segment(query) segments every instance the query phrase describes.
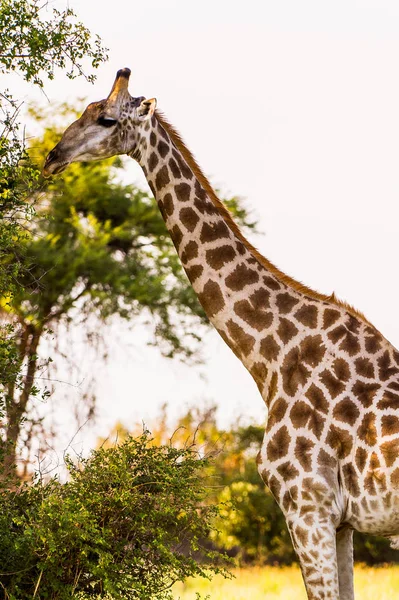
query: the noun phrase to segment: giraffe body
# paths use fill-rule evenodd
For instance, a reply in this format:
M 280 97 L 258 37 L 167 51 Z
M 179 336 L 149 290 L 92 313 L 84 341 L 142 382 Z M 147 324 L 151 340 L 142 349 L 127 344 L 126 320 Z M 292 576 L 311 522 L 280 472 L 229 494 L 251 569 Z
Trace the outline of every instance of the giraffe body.
M 399 354 L 362 315 L 334 298 L 316 293 L 283 274 L 256 251 L 242 235 L 177 133 L 155 109 L 155 101 L 131 97 L 126 88 L 130 70 L 119 71 L 109 98 L 88 107 L 82 117 L 67 129 L 61 141 L 49 155 L 44 168 L 45 175 L 59 172 L 72 161 L 96 159 L 117 154 L 130 154 L 142 166 L 187 274 L 211 322 L 254 378 L 268 409 L 268 419 L 263 443 L 258 458 L 259 471 L 284 513 L 300 563 L 309 599 L 353 600 L 353 530 L 399 538 Z

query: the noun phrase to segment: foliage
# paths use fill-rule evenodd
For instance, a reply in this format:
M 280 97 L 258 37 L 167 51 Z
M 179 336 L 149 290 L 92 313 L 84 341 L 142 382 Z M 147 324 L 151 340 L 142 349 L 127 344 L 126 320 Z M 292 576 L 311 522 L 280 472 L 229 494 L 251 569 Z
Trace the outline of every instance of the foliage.
M 243 425 L 238 422 L 230 429 L 223 429 L 218 426 L 216 405 L 205 408 L 191 408 L 172 424 L 168 423 L 166 404 L 151 426 L 156 444 L 164 443 L 171 435 L 175 446 L 184 447 L 194 439 L 204 456 L 213 457 L 206 469 L 206 475 L 209 483 L 207 501 L 212 504 L 220 506 L 220 517 L 215 520 L 214 527 L 210 534 L 212 543 L 234 555 L 240 560 L 247 562 L 290 564 L 296 560 L 290 537 L 282 512 L 261 479 L 257 468 L 256 457 L 263 438 L 264 428 L 253 424 Z M 129 434 L 122 424 L 117 424 L 108 437 L 108 443 L 112 443 L 113 439 L 124 440 Z M 138 431 L 138 425 L 133 431 Z
M 240 550 L 240 556 L 245 562 L 291 564 L 295 559 L 288 531 L 282 514 L 276 502 L 261 482 L 259 476 L 259 480 L 256 484 L 245 481 L 236 481 L 225 487 L 221 492 L 218 499 L 221 504 L 220 519 L 217 524 L 219 528 L 211 533 L 211 539 L 217 542 L 219 547 L 229 550 L 234 548 Z
M 46 20 L 42 18 L 48 4 L 33 0 L 0 0 L 0 73 L 18 72 L 24 80 L 43 88 L 43 75 L 53 80 L 55 68 L 66 69 L 68 78 L 84 75 L 91 81 L 95 78 L 92 74 L 86 76 L 83 70 L 82 59 L 90 59 L 92 68 L 98 67 L 101 62 L 107 59 L 106 52 L 97 36 L 93 41 L 89 30 L 77 20 L 73 11 L 69 8 L 61 12 L 53 8 L 50 14 L 51 18 Z M 32 213 L 32 203 L 27 202 L 27 198 L 37 186 L 38 174 L 29 162 L 19 120 L 19 112 L 20 106 L 8 90 L 0 90 L 0 110 L 3 114 L 0 138 L 0 260 L 5 249 L 9 251 L 24 232 L 20 227 L 21 219 L 27 219 Z M 18 261 L 1 260 L 2 268 L 0 283 L 0 293 L 9 292 L 17 283 Z
M 76 20 L 76 16 L 73 10 L 67 7 L 63 12 L 53 8 L 47 21 L 44 17 L 48 9 L 48 3 L 37 0 L 2 0 L 0 7 L 0 29 L 2 33 L 0 40 L 0 73 L 15 71 L 22 73 L 26 81 L 31 82 L 43 88 L 43 74 L 53 80 L 55 67 L 66 70 L 67 77 L 72 78 L 83 74 L 82 59 L 90 59 L 92 68 L 98 67 L 100 63 L 106 59 L 106 50 L 102 47 L 100 38 L 96 36 L 93 40 L 89 30 L 81 23 Z M 95 76 L 89 75 L 87 79 L 92 82 Z
M 200 471 L 208 462 L 199 457 L 193 448 L 178 449 L 171 446 L 153 446 L 148 432 L 144 432 L 139 438 L 129 438 L 120 446 L 106 449 L 100 448 L 77 466 L 68 460 L 70 479 L 65 485 L 54 479 L 46 483 L 39 479 L 34 485 L 22 487 L 18 492 L 4 489 L 0 499 L 0 584 L 8 598 L 22 600 L 35 597 L 60 599 L 97 597 L 119 599 L 171 599 L 170 585 L 191 576 L 209 577 L 213 573 L 226 574 L 223 556 L 205 548 L 202 543 L 208 533 L 217 509 L 203 504 L 205 490 Z
M 82 65 L 88 59 L 94 69 L 107 58 L 105 49 L 101 45 L 99 38 L 93 40 L 88 30 L 76 18 L 72 10 L 58 11 L 54 9 L 47 12 L 47 3 L 34 0 L 0 0 L 0 73 L 16 72 L 26 81 L 43 89 L 43 76 L 53 79 L 56 68 L 66 69 L 68 78 L 83 75 L 93 81 L 93 75 L 86 75 Z M 35 211 L 32 199 L 39 186 L 38 170 L 33 166 L 26 151 L 23 128 L 20 122 L 20 105 L 7 89 L 0 92 L 1 129 L 0 134 L 0 298 L 3 308 L 8 307 L 12 298 L 21 292 L 22 280 L 31 266 L 26 260 L 22 260 L 23 248 L 28 236 L 26 227 L 31 221 Z M 17 320 L 3 319 L 0 323 L 0 420 L 6 414 L 9 421 L 13 421 L 15 426 L 9 429 L 0 446 L 0 462 L 6 461 L 10 469 L 15 461 L 15 441 L 19 434 L 19 426 L 24 414 L 27 399 L 38 392 L 33 380 L 33 373 L 36 369 L 38 340 L 35 331 L 25 329 Z M 12 404 L 17 393 L 22 405 Z

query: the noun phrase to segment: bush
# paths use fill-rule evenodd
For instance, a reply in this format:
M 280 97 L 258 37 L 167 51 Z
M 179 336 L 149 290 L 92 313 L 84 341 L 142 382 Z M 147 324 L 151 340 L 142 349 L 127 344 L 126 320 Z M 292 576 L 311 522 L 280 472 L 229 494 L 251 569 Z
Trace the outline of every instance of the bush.
M 209 533 L 211 520 L 215 517 L 217 508 L 202 505 L 205 492 L 200 473 L 207 461 L 199 458 L 194 449 L 176 449 L 169 445 L 151 447 L 149 433 L 145 432 L 138 438 L 128 438 L 121 446 L 94 451 L 90 457 L 81 461 L 77 466 L 68 460 L 70 481 L 62 485 L 56 478 L 44 483 L 39 479 L 33 485 L 12 491 L 4 489 L 0 501 L 0 585 L 6 598 L 18 600 L 37 598 L 65 599 L 99 597 L 117 599 L 172 599 L 170 588 L 173 583 L 194 575 L 206 577 L 218 572 L 226 573 L 221 555 L 203 548 L 202 542 Z

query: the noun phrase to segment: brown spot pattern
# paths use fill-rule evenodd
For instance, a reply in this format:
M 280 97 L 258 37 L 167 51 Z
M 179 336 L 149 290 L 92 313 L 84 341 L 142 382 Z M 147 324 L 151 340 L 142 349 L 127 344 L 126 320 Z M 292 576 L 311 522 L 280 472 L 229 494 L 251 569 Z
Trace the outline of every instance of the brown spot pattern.
M 365 340 L 365 347 L 367 352 L 371 354 L 374 354 L 378 352 L 381 348 L 381 336 L 372 331 L 371 330 L 371 335 L 366 337 Z
M 303 468 L 307 472 L 311 471 L 312 461 L 312 450 L 314 447 L 314 442 L 302 436 L 299 436 L 296 441 L 295 448 L 295 456 L 300 464 Z
M 399 395 L 392 392 L 388 390 L 386 390 L 381 400 L 378 402 L 377 407 L 380 409 L 399 409 Z
M 185 178 L 190 180 L 193 178 L 193 174 L 191 170 L 181 156 L 177 150 L 173 148 L 172 152 L 174 157 L 176 160 L 182 173 Z
M 294 396 L 300 386 L 304 386 L 310 374 L 309 370 L 303 363 L 299 347 L 295 347 L 287 353 L 281 368 L 281 372 L 283 380 L 283 387 L 285 392 L 290 396 Z
M 179 250 L 180 245 L 183 238 L 183 236 L 182 232 L 178 226 L 179 225 L 174 225 L 172 229 L 171 230 L 171 234 L 173 242 L 177 250 Z
M 328 308 L 324 310 L 323 319 L 323 328 L 326 329 L 330 328 L 340 317 L 341 315 L 339 311 L 335 309 Z
M 256 308 L 270 308 L 270 292 L 264 288 L 260 288 L 253 293 L 249 298 L 252 304 Z
M 305 305 L 295 312 L 296 319 L 306 326 L 312 328 L 317 328 L 317 313 L 318 313 L 316 305 L 309 304 Z
M 202 274 L 204 269 L 202 265 L 201 264 L 197 264 L 189 267 L 185 267 L 186 272 L 188 277 L 193 284 Z
M 399 440 L 398 439 L 387 442 L 384 442 L 380 447 L 382 453 L 384 457 L 387 467 L 391 467 L 395 462 L 399 455 Z
M 335 398 L 345 390 L 345 384 L 343 383 L 332 373 L 326 369 L 320 374 L 320 380 L 326 387 L 333 399 Z
M 372 363 L 368 358 L 364 357 L 360 357 L 355 360 L 355 367 L 358 374 L 366 378 L 374 378 L 375 374 L 374 371 L 374 367 Z
M 215 282 L 211 280 L 208 280 L 204 287 L 202 292 L 197 295 L 204 309 L 208 316 L 212 317 L 225 307 L 225 302 L 219 285 Z
M 337 462 L 335 458 L 329 454 L 322 448 L 321 447 L 318 457 L 317 461 L 320 466 L 334 469 L 336 466 Z
M 391 482 L 394 488 L 395 487 L 399 487 L 399 469 L 394 469 L 396 470 L 392 471 L 391 478 Z
M 364 469 L 367 461 L 368 453 L 366 450 L 361 447 L 358 447 L 356 451 L 355 460 L 357 467 L 361 473 Z
M 358 339 L 356 335 L 349 331 L 346 332 L 342 341 L 341 340 L 340 349 L 346 352 L 351 356 L 356 355 L 360 350 L 360 344 Z
M 197 179 L 195 182 L 195 192 L 198 197 L 203 200 L 205 200 L 207 196 L 207 194 L 206 192 L 201 185 Z
M 362 404 L 365 408 L 370 407 L 372 403 L 376 394 L 380 388 L 380 384 L 376 383 L 365 383 L 361 381 L 357 381 L 353 386 L 352 391 Z
M 268 276 L 264 276 L 263 279 L 265 285 L 271 289 L 275 291 L 280 290 L 281 286 L 280 285 L 274 277 Z
M 261 340 L 260 348 L 260 352 L 262 356 L 268 360 L 268 361 L 277 360 L 280 348 L 272 335 L 268 335 L 267 337 Z
M 190 200 L 190 193 L 191 189 L 189 185 L 186 183 L 181 183 L 174 186 L 175 193 L 177 197 L 177 199 L 181 202 L 186 202 Z
M 361 423 L 358 429 L 357 434 L 360 439 L 364 441 L 367 445 L 372 446 L 376 445 L 377 437 L 377 432 L 375 423 L 376 417 L 374 413 L 369 412 L 364 415 Z
M 236 267 L 232 273 L 226 278 L 225 282 L 228 287 L 233 290 L 236 291 L 242 290 L 246 285 L 249 285 L 257 282 L 259 278 L 259 275 L 257 271 L 253 269 L 247 267 L 245 263 L 239 263 Z
M 223 245 L 213 249 L 211 249 L 206 252 L 206 261 L 213 269 L 218 270 L 223 267 L 227 263 L 233 261 L 236 255 L 234 249 L 229 245 Z
M 168 169 L 166 165 L 164 165 L 158 172 L 155 179 L 155 185 L 157 190 L 159 191 L 164 187 L 170 183 L 170 179 Z
M 399 419 L 397 416 L 391 415 L 383 415 L 381 420 L 382 426 L 382 436 L 386 436 L 394 434 L 399 433 Z
M 292 423 L 296 429 L 306 427 L 313 432 L 319 440 L 324 427 L 324 421 L 325 417 L 321 415 L 305 402 L 301 400 L 295 402 L 291 409 L 290 416 Z
M 195 229 L 199 221 L 199 217 L 195 211 L 191 207 L 187 207 L 180 210 L 179 216 L 182 223 L 188 231 L 193 232 Z
M 264 362 L 256 362 L 250 367 L 250 372 L 256 383 L 260 391 L 262 392 L 265 381 L 267 376 L 268 370 Z
M 234 310 L 238 316 L 249 324 L 253 328 L 259 331 L 261 331 L 269 327 L 273 320 L 273 316 L 271 312 L 266 312 L 262 310 L 256 309 L 252 307 L 248 300 L 242 300 L 234 303 Z
M 281 464 L 277 469 L 278 473 L 280 474 L 284 481 L 289 481 L 287 480 L 293 479 L 299 475 L 299 471 L 295 468 L 291 462 L 287 461 L 287 462 Z
M 360 414 L 360 412 L 355 403 L 348 398 L 346 398 L 338 403 L 334 408 L 333 414 L 334 418 L 341 421 L 353 426 Z
M 350 369 L 348 364 L 345 360 L 341 358 L 338 358 L 334 360 L 332 367 L 335 374 L 338 379 L 342 381 L 347 382 L 350 378 L 351 372 L 350 374 Z
M 229 334 L 232 339 L 236 344 L 242 353 L 247 356 L 252 350 L 255 343 L 255 338 L 245 332 L 243 328 L 231 319 L 226 323 Z
M 267 406 L 269 406 L 271 402 L 272 402 L 277 392 L 277 388 L 278 378 L 277 373 L 274 371 L 272 374 L 270 382 L 268 387 L 268 391 L 266 399 L 265 399 Z
M 170 158 L 169 162 L 169 166 L 174 177 L 177 179 L 181 178 L 181 173 L 179 168 L 174 158 Z
M 183 263 L 187 263 L 198 256 L 198 244 L 194 241 L 192 240 L 188 242 L 183 251 L 181 257 Z
M 159 161 L 157 154 L 154 152 L 152 152 L 149 159 L 148 166 L 150 171 L 153 171 L 156 167 Z
M 165 158 L 169 151 L 169 145 L 163 141 L 159 141 L 159 142 L 157 147 L 158 151 L 162 158 Z
M 329 404 L 324 394 L 321 389 L 314 384 L 312 384 L 307 391 L 305 395 L 309 400 L 315 409 L 328 414 Z
M 164 207 L 166 212 L 169 216 L 173 214 L 174 210 L 174 205 L 172 197 L 173 196 L 169 193 L 168 193 L 164 195 L 163 201 Z
M 382 355 L 377 361 L 379 368 L 379 375 L 383 382 L 387 380 L 394 375 L 399 376 L 399 369 L 393 363 L 390 356 L 388 351 L 385 351 Z
M 287 455 L 288 450 L 289 446 L 290 438 L 287 427 L 284 425 L 276 432 L 269 442 L 267 446 L 267 455 L 269 460 L 273 462 Z
M 277 332 L 280 338 L 284 343 L 288 343 L 298 332 L 297 328 L 292 321 L 282 317 L 280 319 L 279 326 Z
M 204 223 L 201 230 L 200 239 L 203 243 L 216 241 L 221 238 L 229 238 L 229 230 L 227 226 L 224 221 L 220 220 L 213 224 Z
M 286 413 L 288 407 L 288 403 L 282 398 L 278 398 L 273 404 L 270 410 L 267 424 L 267 428 L 270 429 L 277 423 L 281 421 L 284 417 Z
M 338 342 L 346 333 L 347 331 L 344 325 L 340 324 L 342 325 L 339 325 L 334 329 L 328 333 L 328 337 L 334 344 Z
M 374 473 L 372 471 L 367 473 L 364 479 L 364 485 L 365 489 L 369 495 L 376 495 L 377 493 L 376 486 L 376 482 L 374 477 Z
M 326 443 L 333 449 L 337 452 L 338 458 L 342 459 L 349 455 L 352 449 L 352 445 L 353 443 L 351 434 L 347 431 L 336 426 L 332 424 L 328 432 L 326 439 Z
M 197 198 L 194 199 L 194 204 L 197 209 L 201 214 L 205 214 L 205 213 L 212 216 L 213 215 L 218 214 L 218 211 L 214 205 L 211 201 L 203 200 L 201 200 Z
M 276 299 L 276 305 L 278 309 L 281 314 L 286 314 L 292 311 L 293 308 L 299 301 L 291 295 L 286 292 L 277 294 Z
M 348 490 L 350 494 L 354 497 L 358 497 L 360 494 L 358 479 L 354 466 L 350 463 L 344 465 L 342 469 L 347 490 Z
M 321 335 L 317 335 L 315 336 L 308 336 L 301 342 L 300 347 L 300 354 L 303 361 L 312 367 L 316 367 L 322 360 L 325 354 L 325 347 L 323 343 Z
M 399 468 L 398 468 L 394 470 L 391 475 L 391 483 L 393 486 L 394 487 L 399 487 Z

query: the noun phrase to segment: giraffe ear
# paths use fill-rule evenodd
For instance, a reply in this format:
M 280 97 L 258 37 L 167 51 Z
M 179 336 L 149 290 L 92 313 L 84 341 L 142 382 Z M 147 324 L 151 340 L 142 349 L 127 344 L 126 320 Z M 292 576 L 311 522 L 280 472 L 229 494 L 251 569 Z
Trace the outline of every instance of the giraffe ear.
M 155 98 L 151 98 L 153 99 L 145 99 L 143 100 L 138 108 L 138 115 L 142 120 L 146 120 L 151 118 L 154 113 L 156 106 L 157 102 Z

